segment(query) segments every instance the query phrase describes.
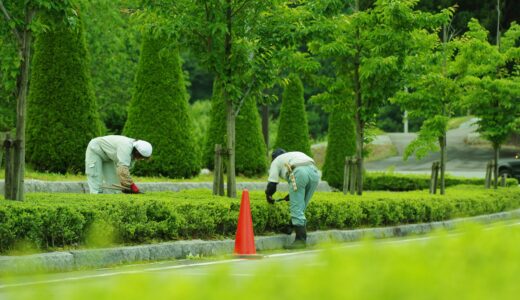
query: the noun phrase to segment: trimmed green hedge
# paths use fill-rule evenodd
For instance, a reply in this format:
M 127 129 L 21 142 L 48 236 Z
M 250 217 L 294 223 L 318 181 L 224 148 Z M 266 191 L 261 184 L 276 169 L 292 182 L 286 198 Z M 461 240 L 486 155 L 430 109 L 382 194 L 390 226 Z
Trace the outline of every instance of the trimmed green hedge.
M 0 201 L 0 253 L 10 252 L 28 244 L 40 251 L 60 247 L 88 246 L 87 239 L 92 235 L 91 228 L 103 228 L 100 235 L 113 236 L 112 244 L 133 244 L 182 239 L 234 237 L 240 204 L 239 199 L 212 196 L 209 190 L 191 190 L 180 192 L 153 193 L 142 195 L 122 195 L 28 194 L 26 202 Z M 426 191 L 401 193 L 381 192 L 365 193 L 363 197 L 345 196 L 339 193 L 316 193 L 306 212 L 309 230 L 326 229 L 343 229 L 446 220 L 456 217 L 476 215 L 504 211 L 520 207 L 520 190 L 516 188 L 502 188 L 496 191 L 472 187 L 450 188 L 447 196 L 431 196 Z M 260 235 L 272 232 L 279 232 L 289 219 L 288 202 L 267 205 L 263 192 L 251 192 L 251 207 L 255 234 Z
M 142 139 L 151 143 L 154 148 L 152 159 L 141 162 L 135 166 L 133 173 L 140 176 L 155 176 L 159 175 L 174 178 L 190 178 L 196 176 L 200 171 L 200 151 L 195 139 L 192 120 L 189 114 L 188 97 L 186 90 L 182 67 L 182 63 L 176 43 L 165 36 L 154 37 L 150 32 L 143 40 L 140 59 L 136 77 L 135 92 L 128 108 L 128 117 L 123 131 L 124 135 L 137 139 Z
M 429 189 L 430 181 L 430 175 L 418 175 L 390 173 L 371 172 L 364 175 L 364 189 L 368 191 L 409 191 Z M 445 183 L 446 187 L 449 187 L 457 185 L 475 185 L 483 187 L 485 183 L 484 179 L 473 178 L 453 177 L 449 176 L 445 178 Z M 517 186 L 519 182 L 515 179 L 509 178 L 506 182 L 506 186 Z
M 323 167 L 323 174 L 322 179 L 327 181 L 330 186 L 340 189 L 342 189 L 343 183 L 345 159 L 348 156 L 353 156 L 355 153 L 355 128 L 352 113 L 339 109 L 334 109 L 329 116 L 329 122 L 328 143 L 326 151 L 325 161 Z
M 73 27 L 65 26 L 64 16 L 61 12 L 52 14 L 43 14 L 41 20 L 49 29 L 42 32 L 36 36 L 34 47 L 34 56 L 32 60 L 30 86 L 27 107 L 27 161 L 31 163 L 34 169 L 40 171 L 59 173 L 74 173 L 83 172 L 85 165 L 85 150 L 90 140 L 102 133 L 103 127 L 98 112 L 90 75 L 88 55 L 81 20 Z
M 303 83 L 298 75 L 292 72 L 288 77 L 289 82 L 285 88 L 282 97 L 282 103 L 280 109 L 280 118 L 277 136 L 273 149 L 282 148 L 287 151 L 299 151 L 311 156 L 309 133 L 307 116 L 305 108 L 304 91 Z

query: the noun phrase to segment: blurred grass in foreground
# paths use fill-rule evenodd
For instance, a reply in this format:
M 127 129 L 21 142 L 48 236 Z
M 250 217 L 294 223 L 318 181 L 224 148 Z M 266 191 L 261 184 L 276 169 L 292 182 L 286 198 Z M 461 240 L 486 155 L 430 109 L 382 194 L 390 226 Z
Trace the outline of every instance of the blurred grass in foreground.
M 520 227 L 497 227 L 489 230 L 473 225 L 463 229 L 461 234 L 447 236 L 446 232 L 434 234 L 432 239 L 391 244 L 372 241 L 363 242 L 360 247 L 326 249 L 310 260 L 308 256 L 282 261 L 267 258 L 258 262 L 261 266 L 251 273 L 241 272 L 239 263 L 209 269 L 208 275 L 196 276 L 184 276 L 180 273 L 169 274 L 158 272 L 145 275 L 132 275 L 105 278 L 97 281 L 74 281 L 59 285 L 41 286 L 0 291 L 0 293 L 9 292 L 7 299 L 196 299 L 299 299 L 511 299 L 517 299 L 520 292 Z

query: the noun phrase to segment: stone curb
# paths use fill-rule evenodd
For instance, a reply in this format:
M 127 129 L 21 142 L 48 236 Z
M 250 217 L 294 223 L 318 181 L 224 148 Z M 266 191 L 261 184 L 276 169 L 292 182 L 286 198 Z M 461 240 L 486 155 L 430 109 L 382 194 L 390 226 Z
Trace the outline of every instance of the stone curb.
M 26 193 L 38 192 L 59 193 L 88 193 L 89 189 L 87 183 L 82 181 L 52 181 L 30 180 L 25 180 L 24 189 Z M 143 182 L 137 184 L 145 192 L 173 191 L 176 192 L 183 190 L 196 189 L 207 189 L 212 190 L 212 182 Z M 252 191 L 255 190 L 265 190 L 266 186 L 266 182 L 239 182 L 237 185 L 237 190 L 247 189 Z M 317 191 L 331 192 L 330 186 L 325 181 L 321 181 L 318 186 Z M 284 192 L 288 191 L 288 183 L 280 183 L 278 186 L 278 190 Z M 4 188 L 5 184 L 4 180 L 0 180 L 0 195 L 4 195 Z
M 210 256 L 232 254 L 234 249 L 234 240 L 226 239 L 227 240 L 210 241 L 196 240 L 169 242 L 147 245 L 88 250 L 77 250 L 66 252 L 58 252 L 20 256 L 0 256 L 0 273 L 16 274 L 42 272 L 60 272 L 88 268 L 101 268 L 120 264 L 136 262 L 186 258 L 190 256 Z M 372 237 L 377 239 L 427 233 L 437 229 L 453 229 L 461 224 L 471 222 L 484 224 L 502 220 L 520 218 L 520 209 L 512 211 L 446 221 L 427 223 L 402 225 L 389 227 L 346 230 L 334 230 L 310 232 L 308 236 L 308 244 L 313 245 L 330 242 L 341 242 L 356 241 L 366 237 Z M 255 238 L 256 249 L 260 251 L 280 249 L 292 242 L 294 236 L 284 235 L 276 235 L 274 236 L 262 236 Z

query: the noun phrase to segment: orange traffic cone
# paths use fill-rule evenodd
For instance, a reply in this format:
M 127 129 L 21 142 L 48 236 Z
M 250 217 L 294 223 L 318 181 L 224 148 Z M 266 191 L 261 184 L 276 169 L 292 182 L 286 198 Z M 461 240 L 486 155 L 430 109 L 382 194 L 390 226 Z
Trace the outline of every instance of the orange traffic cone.
M 249 194 L 248 190 L 244 188 L 242 195 L 239 215 L 236 234 L 234 254 L 241 257 L 258 257 L 255 246 L 252 220 L 250 207 Z

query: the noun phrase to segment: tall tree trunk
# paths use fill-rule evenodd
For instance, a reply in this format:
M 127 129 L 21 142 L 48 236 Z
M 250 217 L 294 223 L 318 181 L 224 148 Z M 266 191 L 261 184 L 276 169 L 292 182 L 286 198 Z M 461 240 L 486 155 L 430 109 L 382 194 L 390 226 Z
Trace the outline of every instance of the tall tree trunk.
M 227 196 L 234 198 L 236 197 L 236 186 L 235 163 L 235 115 L 233 102 L 227 90 L 227 85 L 231 84 L 232 71 L 231 68 L 232 42 L 232 11 L 231 0 L 227 0 L 226 19 L 228 29 L 225 38 L 225 49 L 226 71 L 226 86 L 224 86 L 224 95 L 226 103 L 226 107 L 227 115 L 226 119 L 227 123 L 227 141 L 228 157 L 227 180 Z
M 229 99 L 226 100 L 227 112 L 227 141 L 228 157 L 228 161 L 227 176 L 228 174 L 227 183 L 227 196 L 232 198 L 236 198 L 236 185 L 235 162 L 235 115 L 232 101 Z
M 440 137 L 439 138 L 439 142 L 441 150 L 440 165 L 440 194 L 443 195 L 445 194 L 445 175 L 447 156 L 447 143 L 446 132 L 444 132 L 444 134 Z
M 494 157 L 493 176 L 494 178 L 493 183 L 494 189 L 497 189 L 498 187 L 498 163 L 499 157 L 500 145 L 495 143 L 493 143 Z
M 11 195 L 13 200 L 23 201 L 25 197 L 24 192 L 25 155 L 25 143 L 26 105 L 27 95 L 29 86 L 30 66 L 32 35 L 29 25 L 31 24 L 35 11 L 27 6 L 25 7 L 25 25 L 22 32 L 20 49 L 22 60 L 17 85 L 17 111 L 16 134 L 14 157 L 14 173 L 12 182 L 13 186 L 12 193 Z

